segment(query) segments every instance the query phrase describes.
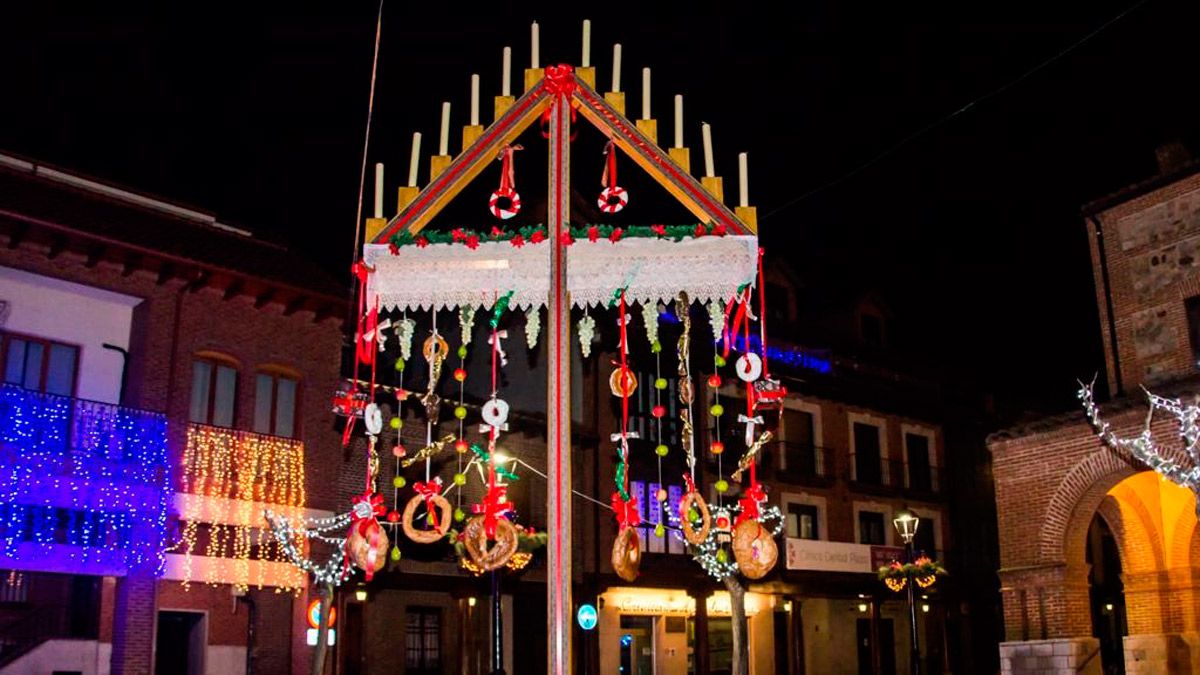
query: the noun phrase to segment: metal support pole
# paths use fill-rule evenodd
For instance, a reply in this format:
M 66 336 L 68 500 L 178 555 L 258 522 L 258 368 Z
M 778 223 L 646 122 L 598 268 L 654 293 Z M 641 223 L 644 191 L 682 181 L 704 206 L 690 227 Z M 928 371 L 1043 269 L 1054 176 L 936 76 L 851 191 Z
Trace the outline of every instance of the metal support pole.
M 915 579 L 910 577 L 907 581 L 907 596 L 909 608 L 910 628 L 910 669 L 911 675 L 920 675 L 920 656 L 918 636 L 915 594 Z M 914 548 L 911 540 L 906 543 L 906 554 L 907 560 L 911 564 L 914 558 Z
M 547 511 L 548 517 L 547 570 L 548 674 L 563 675 L 572 672 L 571 646 L 572 614 L 571 427 L 571 401 L 570 300 L 567 289 L 567 251 L 564 233 L 569 221 L 570 190 L 569 185 L 570 103 L 567 97 L 556 95 L 551 97 L 549 132 L 549 174 L 547 224 L 551 240 L 551 271 L 547 326 L 548 369 L 547 442 Z
M 491 612 L 492 634 L 492 675 L 504 675 L 503 640 L 502 601 L 500 590 L 500 576 L 494 569 L 491 573 Z

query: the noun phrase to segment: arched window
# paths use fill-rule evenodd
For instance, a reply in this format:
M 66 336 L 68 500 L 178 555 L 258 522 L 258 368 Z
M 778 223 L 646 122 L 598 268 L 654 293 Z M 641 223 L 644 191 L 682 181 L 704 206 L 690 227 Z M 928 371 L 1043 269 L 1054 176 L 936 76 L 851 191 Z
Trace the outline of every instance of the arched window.
M 233 427 L 236 419 L 235 414 L 238 362 L 230 357 L 216 352 L 200 352 L 195 355 L 193 363 L 193 377 L 189 415 L 189 420 L 196 423 L 224 427 Z
M 294 437 L 298 435 L 298 412 L 300 376 L 293 370 L 278 366 L 261 366 L 256 374 L 254 420 L 253 430 L 258 433 L 287 437 Z

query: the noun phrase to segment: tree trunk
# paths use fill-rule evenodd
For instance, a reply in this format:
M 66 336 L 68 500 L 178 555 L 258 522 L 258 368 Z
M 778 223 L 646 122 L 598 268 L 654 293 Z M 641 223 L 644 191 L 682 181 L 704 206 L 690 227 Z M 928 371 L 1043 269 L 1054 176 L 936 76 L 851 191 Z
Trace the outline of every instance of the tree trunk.
M 735 575 L 729 575 L 723 581 L 730 596 L 732 636 L 732 675 L 749 675 L 748 632 L 748 628 L 745 611 L 745 589 Z
M 334 588 L 332 584 L 326 584 L 323 588 L 320 608 L 320 626 L 318 630 L 318 637 L 313 656 L 312 675 L 322 675 L 325 666 L 329 625 Z

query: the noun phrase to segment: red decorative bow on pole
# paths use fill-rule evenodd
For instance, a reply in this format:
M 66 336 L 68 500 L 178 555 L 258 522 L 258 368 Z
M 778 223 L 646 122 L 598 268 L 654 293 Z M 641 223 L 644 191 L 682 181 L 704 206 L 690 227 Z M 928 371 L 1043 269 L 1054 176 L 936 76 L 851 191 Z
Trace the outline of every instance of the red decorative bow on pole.
M 627 500 L 622 499 L 619 492 L 613 492 L 611 500 L 611 505 L 620 528 L 635 527 L 641 523 L 641 516 L 636 497 L 631 497 Z
M 760 516 L 760 504 L 766 500 L 767 496 L 762 486 L 756 482 L 752 482 L 746 491 L 743 497 L 739 499 L 739 506 L 741 511 L 735 521 L 735 526 L 747 520 L 757 520 Z
M 385 514 L 384 497 L 380 494 L 374 494 L 367 492 L 354 499 L 353 503 L 352 528 L 357 530 L 362 535 L 366 536 L 367 530 L 376 517 Z
M 442 484 L 440 478 L 434 478 L 433 480 L 425 482 L 416 482 L 413 489 L 424 498 L 427 510 L 429 522 L 435 529 L 439 526 L 436 506 L 433 501 L 434 498 L 440 495 Z
M 484 524 L 485 532 L 488 538 L 494 539 L 496 532 L 497 518 L 513 510 L 512 505 L 504 500 L 507 486 L 501 485 L 491 485 L 480 504 L 476 504 L 472 508 L 474 514 L 484 516 Z
M 559 65 L 546 67 L 543 84 L 549 94 L 556 99 L 543 112 L 541 120 L 542 135 L 545 139 L 549 137 L 549 127 L 552 111 L 560 100 L 569 101 L 576 90 L 576 82 L 573 66 L 566 64 Z M 576 114 L 575 105 L 570 108 L 572 128 L 576 120 Z M 571 140 L 575 138 L 578 130 L 572 129 Z

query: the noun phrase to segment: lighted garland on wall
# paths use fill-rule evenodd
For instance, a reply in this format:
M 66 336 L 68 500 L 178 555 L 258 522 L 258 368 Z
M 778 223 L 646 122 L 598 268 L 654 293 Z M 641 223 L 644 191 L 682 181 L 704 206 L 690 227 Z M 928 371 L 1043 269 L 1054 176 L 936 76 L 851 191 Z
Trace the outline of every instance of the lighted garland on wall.
M 281 541 L 268 539 L 259 510 L 264 503 L 273 505 L 278 512 L 294 521 L 302 517 L 306 500 L 305 490 L 304 445 L 298 440 L 201 425 L 189 425 L 183 463 L 184 471 L 181 483 L 183 500 L 180 518 L 184 522 L 181 545 L 184 556 L 184 587 L 193 581 L 193 555 L 197 554 L 200 523 L 209 523 L 209 536 L 202 555 L 209 557 L 234 559 L 234 579 L 220 578 L 216 566 L 209 566 L 203 580 L 208 584 L 229 583 L 243 589 L 251 585 L 262 587 L 265 582 L 263 566 L 254 566 L 258 573 L 252 575 L 250 561 L 253 548 L 258 548 L 258 560 L 284 560 L 291 557 L 280 546 Z M 281 580 L 284 588 L 297 588 L 303 581 L 298 576 Z
M 167 421 L 164 415 L 55 396 L 6 385 L 0 387 L 0 475 L 7 488 L 0 491 L 0 524 L 5 556 L 21 558 L 23 549 L 32 560 L 67 559 L 66 571 L 111 574 L 122 569 L 135 573 L 162 574 L 170 475 L 167 457 Z
M 449 232 L 426 230 L 416 234 L 402 230 L 391 237 L 390 244 L 393 248 L 412 246 L 424 247 L 433 244 L 461 244 L 472 249 L 485 242 L 506 241 L 518 248 L 529 244 L 539 244 L 548 240 L 548 234 L 544 225 L 537 224 L 510 230 L 494 227 L 487 233 L 457 227 Z M 603 239 L 615 242 L 626 238 L 651 238 L 675 241 L 706 236 L 725 236 L 727 233 L 723 226 L 699 224 L 675 225 L 621 226 L 594 224 L 571 227 L 567 244 L 577 240 L 597 241 Z

